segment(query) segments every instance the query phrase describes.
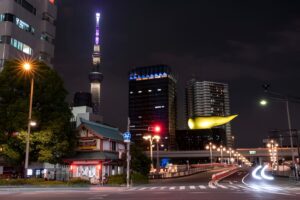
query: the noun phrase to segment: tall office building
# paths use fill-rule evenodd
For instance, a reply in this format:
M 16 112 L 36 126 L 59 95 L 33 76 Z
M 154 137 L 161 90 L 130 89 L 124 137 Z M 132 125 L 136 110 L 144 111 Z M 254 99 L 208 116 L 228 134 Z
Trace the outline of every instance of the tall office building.
M 100 71 L 100 61 L 101 63 L 100 54 L 100 29 L 99 25 L 100 19 L 100 13 L 96 12 L 96 26 L 94 46 L 93 48 L 92 61 L 93 63 L 91 72 L 89 74 L 90 85 L 90 89 L 92 97 L 92 101 L 93 113 L 97 115 L 100 115 L 100 97 L 101 87 L 101 83 L 103 79 L 103 75 Z
M 1 0 L 0 3 L 0 72 L 6 59 L 21 59 L 26 57 L 37 58 L 52 67 L 52 59 L 54 56 L 55 23 L 57 12 L 57 8 L 55 4 L 55 0 Z
M 188 118 L 203 116 L 226 116 L 230 115 L 229 94 L 228 88 L 228 84 L 206 81 L 198 81 L 195 79 L 191 79 L 193 80 L 188 81 L 186 87 L 186 125 Z M 230 123 L 228 123 L 222 127 L 226 130 L 226 142 L 228 147 L 231 147 L 233 144 L 233 139 L 231 131 L 231 127 Z
M 130 71 L 129 76 L 129 107 L 130 129 L 133 141 L 138 145 L 144 147 L 142 148 L 147 149 L 149 145 L 149 141 L 143 141 L 143 136 L 147 134 L 151 134 L 151 127 L 158 125 L 162 128 L 160 134 L 161 138 L 160 147 L 166 150 L 174 148 L 176 143 L 175 139 L 176 117 L 176 81 L 172 75 L 170 67 L 165 65 L 157 65 L 155 66 L 138 67 Z

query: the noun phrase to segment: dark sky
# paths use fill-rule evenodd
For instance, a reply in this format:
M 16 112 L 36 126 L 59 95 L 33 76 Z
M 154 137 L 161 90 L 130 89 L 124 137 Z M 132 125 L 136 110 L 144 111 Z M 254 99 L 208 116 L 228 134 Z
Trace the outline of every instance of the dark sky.
M 126 129 L 128 110 L 128 72 L 131 67 L 158 64 L 166 64 L 170 65 L 178 80 L 178 120 L 179 128 L 183 125 L 184 101 L 184 86 L 186 81 L 195 75 L 199 80 L 218 81 L 229 83 L 231 106 L 231 112 L 240 115 L 232 123 L 233 132 L 236 136 L 238 147 L 252 147 L 263 146 L 262 141 L 271 129 L 287 129 L 287 119 L 284 104 L 279 102 L 271 103 L 266 109 L 259 106 L 258 101 L 263 94 L 261 84 L 267 82 L 271 84 L 271 88 L 279 92 L 300 96 L 300 1 L 261 1 L 239 1 L 187 0 L 183 1 L 169 0 L 58 0 L 58 11 L 56 44 L 54 64 L 55 68 L 63 78 L 71 100 L 75 91 L 89 91 L 89 83 L 87 77 L 91 67 L 91 57 L 93 44 L 96 9 L 101 12 L 100 26 L 101 30 L 102 70 L 104 77 L 102 92 L 102 109 L 105 122 L 117 126 L 122 130 Z M 300 104 L 291 104 L 292 127 L 300 129 Z

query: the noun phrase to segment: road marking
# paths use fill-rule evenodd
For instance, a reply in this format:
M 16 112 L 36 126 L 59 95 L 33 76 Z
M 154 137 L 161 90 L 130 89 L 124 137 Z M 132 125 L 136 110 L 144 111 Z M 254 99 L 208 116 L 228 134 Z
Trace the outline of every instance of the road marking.
M 175 190 L 175 187 L 169 187 L 169 190 Z
M 163 190 L 167 187 L 164 186 L 159 188 L 161 189 L 159 190 Z
M 180 190 L 184 190 L 185 188 L 185 186 L 180 186 L 179 188 Z
M 213 185 L 209 185 L 209 188 L 214 189 L 218 188 L 217 187 Z
M 154 187 L 150 188 L 150 190 L 153 190 L 157 188 L 158 187 Z
M 126 191 L 130 191 L 137 190 L 139 188 L 134 187 L 129 189 Z
M 206 187 L 202 185 L 199 185 L 199 188 L 202 189 L 206 189 Z
M 138 189 L 140 190 L 144 190 L 148 188 L 144 187 L 142 188 Z
M 193 186 L 189 186 L 189 188 L 194 190 L 195 188 L 196 190 L 196 187 L 192 185 Z
M 227 187 L 219 184 L 217 186 L 224 189 L 227 189 Z
M 248 189 L 250 188 L 240 185 L 237 186 L 244 189 Z
M 240 189 L 238 187 L 230 185 L 229 187 L 236 189 Z
M 229 184 L 233 184 L 230 180 L 229 183 Z

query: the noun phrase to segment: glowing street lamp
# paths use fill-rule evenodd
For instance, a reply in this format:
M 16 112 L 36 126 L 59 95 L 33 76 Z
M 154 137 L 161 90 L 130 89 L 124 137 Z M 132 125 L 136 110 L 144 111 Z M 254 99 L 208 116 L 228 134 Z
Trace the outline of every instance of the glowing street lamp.
M 216 149 L 216 146 L 210 142 L 207 146 L 206 144 L 206 149 L 208 150 L 209 148 L 210 152 L 210 162 L 212 166 L 212 149 Z
M 152 136 L 153 135 L 145 135 L 147 136 L 143 136 L 144 141 L 145 140 L 149 140 L 150 146 L 150 153 L 151 167 L 151 171 L 152 171 L 154 167 L 153 166 L 153 148 L 152 150 L 153 146 L 153 141 L 156 140 L 157 144 L 157 158 L 158 156 L 158 143 L 160 139 L 160 136 L 156 135 Z
M 230 147 L 229 150 L 226 152 L 229 153 L 230 157 L 230 164 L 232 164 L 232 154 L 234 153 L 234 149 L 233 151 Z
M 26 136 L 26 145 L 25 162 L 25 177 L 27 177 L 28 164 L 29 160 L 29 139 L 31 128 L 31 126 L 34 126 L 34 124 L 32 120 L 31 121 L 32 113 L 32 104 L 33 98 L 34 82 L 33 73 L 32 64 L 28 62 L 26 62 L 22 64 L 22 70 L 26 73 L 30 74 L 31 76 L 31 81 L 30 98 L 29 108 L 28 123 L 28 128 Z M 36 123 L 35 124 L 36 126 Z
M 223 163 L 223 151 L 226 151 L 226 148 L 221 145 L 217 150 L 218 151 L 220 151 L 221 157 L 221 163 Z
M 268 104 L 268 101 L 264 99 L 263 98 L 260 102 L 260 105 L 265 106 Z
M 270 160 L 272 164 L 271 167 L 272 165 L 272 170 L 274 169 L 274 165 L 275 165 L 278 159 L 277 158 L 278 154 L 277 153 L 278 142 L 277 144 L 274 140 L 272 140 L 268 143 L 267 144 L 268 149 L 269 147 L 270 159 Z

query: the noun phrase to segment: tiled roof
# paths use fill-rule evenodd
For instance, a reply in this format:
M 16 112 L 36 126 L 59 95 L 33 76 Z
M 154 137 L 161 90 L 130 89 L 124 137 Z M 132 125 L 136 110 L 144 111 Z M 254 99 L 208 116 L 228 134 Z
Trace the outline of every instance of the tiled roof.
M 82 125 L 86 126 L 88 128 L 93 130 L 95 134 L 97 134 L 106 138 L 107 138 L 119 141 L 123 141 L 123 137 L 121 132 L 120 132 L 118 128 L 114 128 L 109 126 L 98 123 L 92 122 L 81 118 Z
M 114 160 L 119 159 L 119 156 L 117 152 L 113 152 L 97 151 L 89 151 L 85 152 L 77 152 L 77 154 L 72 158 L 68 158 L 65 160 Z

